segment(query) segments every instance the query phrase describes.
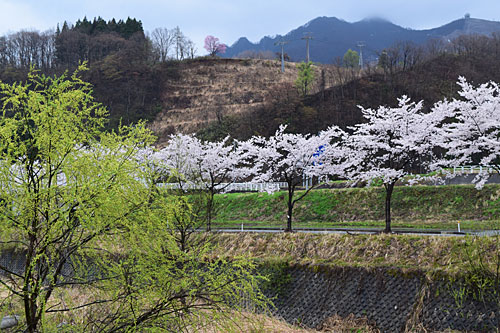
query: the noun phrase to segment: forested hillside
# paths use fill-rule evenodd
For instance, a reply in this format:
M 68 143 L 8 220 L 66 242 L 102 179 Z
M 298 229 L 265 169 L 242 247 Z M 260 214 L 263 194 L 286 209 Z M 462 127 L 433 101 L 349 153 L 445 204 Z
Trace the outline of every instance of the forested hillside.
M 295 85 L 298 73 L 297 64 L 288 62 L 281 74 L 279 60 L 235 59 L 222 59 L 215 57 L 196 57 L 195 44 L 178 29 L 156 29 L 150 34 L 144 32 L 141 21 L 134 19 L 105 21 L 101 17 L 89 21 L 85 18 L 72 25 L 65 22 L 54 31 L 21 31 L 0 37 L 0 79 L 5 82 L 23 81 L 31 65 L 48 75 L 60 74 L 67 70 L 71 71 L 82 61 L 87 61 L 89 68 L 83 77 L 94 85 L 94 97 L 109 109 L 109 129 L 116 128 L 119 123 L 130 124 L 144 119 L 159 137 L 159 144 L 164 143 L 169 134 L 177 132 L 196 132 L 205 139 L 216 139 L 229 135 L 243 140 L 255 134 L 267 136 L 274 132 L 280 124 L 288 124 L 288 130 L 293 132 L 314 133 L 332 124 L 345 127 L 362 121 L 358 105 L 373 107 L 381 105 L 395 105 L 397 97 L 406 94 L 415 100 L 424 100 L 427 108 L 444 97 L 454 97 L 457 89 L 456 81 L 460 75 L 476 84 L 491 80 L 500 81 L 500 35 L 494 34 L 490 37 L 478 35 L 461 35 L 447 43 L 434 40 L 422 46 L 402 41 L 381 51 L 378 61 L 367 65 L 362 69 L 339 62 L 335 65 L 314 65 L 314 80 L 307 96 L 302 95 Z
M 160 97 L 163 79 L 176 76 L 165 56 L 165 45 L 161 44 L 161 39 L 166 32 L 176 39 L 176 45 L 170 50 L 176 53 L 173 63 L 194 56 L 194 44 L 177 28 L 169 30 L 165 29 L 156 29 L 151 37 L 146 36 L 141 21 L 130 18 L 126 20 L 113 20 L 106 21 L 99 17 L 90 21 L 85 18 L 72 25 L 65 22 L 54 31 L 41 32 L 24 30 L 0 37 L 0 80 L 8 83 L 25 80 L 31 65 L 48 75 L 60 74 L 66 71 L 72 72 L 80 62 L 87 62 L 89 69 L 82 77 L 94 84 L 94 97 L 107 107 L 110 113 L 109 128 L 116 128 L 120 122 L 124 124 L 134 123 L 142 119 L 151 121 L 161 109 Z
M 425 108 L 429 108 L 440 99 L 457 97 L 458 86 L 456 83 L 460 75 L 475 85 L 489 81 L 500 82 L 500 36 L 487 37 L 474 35 L 457 37 L 453 42 L 451 47 L 445 47 L 441 44 L 430 43 L 421 47 L 400 43 L 384 50 L 379 62 L 362 70 L 358 68 L 344 68 L 340 66 L 319 66 L 315 68 L 315 87 L 310 95 L 302 99 L 296 90 L 285 94 L 279 89 L 268 92 L 271 97 L 268 104 L 244 116 L 229 117 L 222 125 L 214 124 L 204 132 L 229 134 L 244 140 L 254 134 L 272 135 L 281 123 L 289 124 L 288 129 L 293 132 L 314 133 L 326 128 L 331 124 L 335 124 L 346 127 L 362 121 L 359 105 L 376 108 L 380 105 L 396 106 L 399 96 L 407 95 L 416 101 L 423 100 Z M 330 87 L 324 85 L 326 72 L 330 73 L 328 79 Z

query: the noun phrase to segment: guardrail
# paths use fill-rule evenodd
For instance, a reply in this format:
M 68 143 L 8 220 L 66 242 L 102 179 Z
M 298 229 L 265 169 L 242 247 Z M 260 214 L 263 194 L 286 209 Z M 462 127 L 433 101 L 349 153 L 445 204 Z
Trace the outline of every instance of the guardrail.
M 248 182 L 244 183 L 222 183 L 217 185 L 216 188 L 223 191 L 228 192 L 257 192 L 276 191 L 282 189 L 286 189 L 288 186 L 286 182 L 260 183 L 251 183 Z M 181 188 L 188 190 L 202 189 L 205 187 L 201 184 L 191 183 L 184 183 Z M 181 187 L 180 183 L 162 183 L 157 185 L 164 188 L 173 189 L 180 189 Z
M 485 172 L 490 173 L 494 172 L 495 169 L 491 166 L 471 165 L 469 166 L 458 166 L 453 167 L 453 172 L 454 174 L 459 173 L 481 173 Z
M 280 190 L 284 190 L 288 188 L 288 184 L 285 182 L 258 183 L 246 182 L 240 183 L 222 183 L 217 185 L 217 189 L 227 192 L 272 192 Z M 458 166 L 447 168 L 448 170 L 452 170 L 454 174 L 474 174 L 486 172 L 491 174 L 497 170 L 492 166 L 470 165 L 465 166 Z M 186 190 L 203 189 L 205 185 L 193 183 L 183 183 L 182 188 Z M 313 186 L 313 178 L 304 176 L 302 179 L 302 187 L 306 190 Z M 157 186 L 172 189 L 179 189 L 180 185 L 177 183 L 162 183 Z M 328 178 L 324 178 L 317 180 L 321 183 L 328 183 Z

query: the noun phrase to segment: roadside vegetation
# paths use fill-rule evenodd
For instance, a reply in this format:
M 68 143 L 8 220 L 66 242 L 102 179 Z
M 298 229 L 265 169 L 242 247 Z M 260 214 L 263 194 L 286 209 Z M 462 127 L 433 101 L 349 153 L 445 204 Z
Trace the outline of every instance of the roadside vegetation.
M 373 268 L 382 267 L 433 272 L 444 272 L 452 274 L 458 274 L 470 271 L 471 266 L 480 255 L 487 268 L 495 272 L 500 252 L 500 239 L 496 237 L 446 237 L 380 234 L 376 235 L 343 235 L 335 234 L 323 235 L 303 233 L 292 233 L 264 234 L 247 232 L 235 234 L 230 233 L 218 234 L 212 241 L 213 247 L 211 251 L 213 256 L 234 256 L 245 255 L 254 259 L 264 261 L 285 262 L 289 265 L 299 264 L 306 265 L 324 265 L 334 267 L 354 267 Z
M 486 185 L 482 190 L 478 190 L 472 185 L 445 185 L 443 186 L 398 186 L 394 191 L 392 202 L 393 227 L 397 228 L 457 230 L 457 225 L 459 221 L 462 230 L 500 229 L 500 185 Z M 345 227 L 380 227 L 384 225 L 384 202 L 385 190 L 381 187 L 321 189 L 312 191 L 295 205 L 295 227 L 322 228 Z M 230 193 L 218 195 L 216 199 L 219 208 L 214 223 L 215 227 L 253 227 L 266 227 L 285 228 L 286 212 L 282 209 L 286 198 L 286 192 L 270 193 Z

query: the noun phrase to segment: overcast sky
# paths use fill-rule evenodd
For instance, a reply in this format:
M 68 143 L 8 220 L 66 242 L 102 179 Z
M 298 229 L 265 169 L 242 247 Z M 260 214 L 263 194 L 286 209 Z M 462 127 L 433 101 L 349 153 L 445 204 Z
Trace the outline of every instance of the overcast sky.
M 416 29 L 433 28 L 462 17 L 467 13 L 476 18 L 500 21 L 500 0 L 311 0 L 307 1 L 289 0 L 102 0 L 0 0 L 0 35 L 24 29 L 44 30 L 54 28 L 65 20 L 72 23 L 85 16 L 90 19 L 99 15 L 106 20 L 113 18 L 124 19 L 130 16 L 141 20 L 146 31 L 150 31 L 157 27 L 173 28 L 178 25 L 184 33 L 196 43 L 200 54 L 204 53 L 202 48 L 204 37 L 209 34 L 219 37 L 222 42 L 231 45 L 240 37 L 244 36 L 255 43 L 267 35 L 285 34 L 291 30 L 298 27 L 319 16 L 337 17 L 352 23 L 371 16 L 381 17 L 401 26 Z

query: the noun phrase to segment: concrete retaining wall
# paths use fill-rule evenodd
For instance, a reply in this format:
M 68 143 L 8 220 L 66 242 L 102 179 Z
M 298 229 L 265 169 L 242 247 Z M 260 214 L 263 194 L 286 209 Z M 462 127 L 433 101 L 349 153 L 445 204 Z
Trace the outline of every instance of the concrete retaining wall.
M 445 281 L 428 282 L 422 272 L 405 273 L 399 270 L 350 268 L 316 268 L 296 266 L 289 268 L 290 281 L 277 296 L 275 303 L 276 307 L 275 314 L 290 323 L 303 325 L 312 328 L 318 327 L 328 318 L 334 315 L 346 317 L 350 314 L 375 322 L 378 329 L 384 332 L 400 332 L 417 328 L 429 331 L 441 331 L 447 329 L 466 331 L 495 332 L 500 323 L 499 302 L 495 302 L 492 297 L 482 301 L 469 296 L 461 299 L 465 287 L 461 283 Z

